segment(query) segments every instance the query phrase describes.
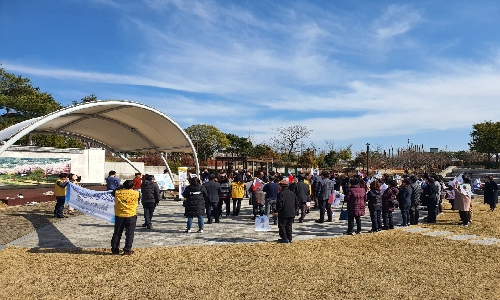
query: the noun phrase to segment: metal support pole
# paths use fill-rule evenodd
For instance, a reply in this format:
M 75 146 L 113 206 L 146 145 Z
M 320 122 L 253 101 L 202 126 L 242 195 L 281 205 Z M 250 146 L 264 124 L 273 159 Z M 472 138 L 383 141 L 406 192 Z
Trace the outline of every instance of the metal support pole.
M 167 169 L 169 175 L 171 179 L 173 184 L 175 184 L 173 175 L 169 166 L 166 159 L 167 153 L 162 153 L 160 156 L 162 159 Z
M 138 173 L 142 172 L 138 169 L 137 168 L 128 158 L 127 159 L 123 153 L 118 153 L 118 155 L 137 171 Z
M 368 143 L 365 145 L 367 146 L 366 157 L 366 177 L 368 177 L 369 167 L 369 148 L 370 144 Z

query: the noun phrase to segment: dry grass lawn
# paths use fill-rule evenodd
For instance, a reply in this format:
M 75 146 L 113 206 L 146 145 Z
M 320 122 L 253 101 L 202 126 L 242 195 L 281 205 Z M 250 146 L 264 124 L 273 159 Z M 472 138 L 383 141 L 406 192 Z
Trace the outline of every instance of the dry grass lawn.
M 500 299 L 500 247 L 475 245 L 462 241 L 454 241 L 394 230 L 387 232 L 318 240 L 300 241 L 289 244 L 264 243 L 211 246 L 137 249 L 134 255 L 126 257 L 110 255 L 109 250 L 100 249 L 80 251 L 40 250 L 36 251 L 20 248 L 7 248 L 0 252 L 0 299 Z
M 443 204 L 443 214 L 438 216 L 438 223 L 434 224 L 428 224 L 422 223 L 422 227 L 426 227 L 438 230 L 442 230 L 451 231 L 458 234 L 472 234 L 487 237 L 491 237 L 500 238 L 500 209 L 498 209 L 493 212 L 489 212 L 489 205 L 483 204 L 483 200 L 482 196 L 478 196 L 472 202 L 479 202 L 482 204 L 473 204 L 472 223 L 467 227 L 457 225 L 460 221 L 459 212 L 451 210 L 451 206 L 448 202 Z

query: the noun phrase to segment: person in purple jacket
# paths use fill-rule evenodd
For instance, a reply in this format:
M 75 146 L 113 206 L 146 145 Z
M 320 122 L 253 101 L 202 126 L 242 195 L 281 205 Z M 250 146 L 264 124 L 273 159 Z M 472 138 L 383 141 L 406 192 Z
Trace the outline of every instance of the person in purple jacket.
M 360 185 L 360 178 L 354 177 L 350 181 L 351 186 L 348 191 L 347 195 L 345 197 L 345 201 L 347 202 L 348 220 L 348 226 L 347 231 L 345 234 L 349 235 L 353 235 L 354 220 L 356 220 L 357 228 L 355 233 L 360 235 L 361 231 L 361 216 L 365 216 L 365 203 L 367 199 L 366 191 L 363 185 Z

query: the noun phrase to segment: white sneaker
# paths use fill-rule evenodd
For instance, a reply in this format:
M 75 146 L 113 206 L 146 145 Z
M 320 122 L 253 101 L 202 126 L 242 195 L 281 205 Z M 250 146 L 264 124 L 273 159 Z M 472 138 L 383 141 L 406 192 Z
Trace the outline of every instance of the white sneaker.
M 202 229 L 200 229 L 196 232 L 201 233 L 203 233 L 204 230 Z
M 191 229 L 186 229 L 185 232 L 187 233 L 191 233 Z

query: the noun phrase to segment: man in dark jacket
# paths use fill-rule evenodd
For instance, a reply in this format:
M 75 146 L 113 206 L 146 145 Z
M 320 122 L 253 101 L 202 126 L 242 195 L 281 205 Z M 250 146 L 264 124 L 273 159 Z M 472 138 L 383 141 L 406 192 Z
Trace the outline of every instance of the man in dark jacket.
M 141 185 L 141 202 L 143 206 L 145 222 L 142 226 L 151 229 L 153 228 L 152 223 L 153 213 L 160 200 L 160 193 L 158 185 L 154 180 L 154 176 L 152 175 L 146 174 L 144 179 Z
M 411 197 L 410 216 L 410 225 L 417 225 L 419 221 L 419 212 L 418 208 L 420 204 L 420 199 L 422 191 L 421 187 L 415 176 L 410 176 L 409 180 L 410 179 L 412 191 Z
M 329 174 L 327 171 L 323 171 L 321 175 L 322 179 L 321 180 L 321 184 L 317 195 L 320 208 L 320 216 L 319 220 L 314 221 L 320 223 L 324 223 L 324 215 L 326 210 L 328 218 L 327 222 L 332 222 L 332 216 L 331 205 L 328 201 L 330 197 L 334 190 L 334 186 L 333 182 L 329 178 Z
M 307 211 L 307 207 L 306 203 L 310 201 L 309 190 L 310 192 L 309 185 L 304 182 L 305 178 L 303 174 L 299 174 L 297 183 L 295 186 L 294 192 L 296 195 L 298 199 L 299 203 L 298 208 L 299 206 L 300 214 L 299 223 L 302 223 L 305 217 Z
M 278 213 L 278 224 L 279 234 L 282 239 L 278 242 L 285 243 L 292 243 L 292 224 L 295 217 L 295 211 L 298 204 L 298 198 L 293 192 L 289 190 L 288 182 L 282 181 L 280 185 L 282 189 L 277 198 L 276 211 L 274 211 Z
M 207 192 L 207 196 L 205 199 L 205 205 L 207 217 L 207 224 L 212 224 L 213 220 L 213 217 L 215 217 L 215 224 L 220 222 L 220 213 L 218 205 L 221 192 L 220 184 L 215 181 L 216 176 L 210 173 L 209 180 L 202 185 L 205 186 Z
M 495 209 L 498 202 L 498 187 L 497 183 L 493 180 L 493 176 L 490 175 L 485 177 L 486 181 L 483 188 L 484 192 L 484 202 L 490 205 L 490 210 L 492 213 Z
M 188 185 L 182 194 L 184 198 L 183 206 L 185 207 L 185 212 L 184 214 L 187 218 L 186 233 L 191 233 L 192 222 L 194 217 L 197 217 L 198 221 L 198 233 L 203 233 L 204 227 L 204 220 L 203 216 L 205 212 L 205 199 L 208 195 L 205 186 L 201 185 L 200 181 L 197 177 L 189 178 L 190 185 Z
M 311 179 L 312 185 L 312 190 L 314 203 L 314 207 L 313 208 L 315 209 L 319 207 L 319 195 L 321 188 L 321 182 L 322 178 L 320 175 L 316 174 L 317 175 L 313 175 Z
M 270 182 L 264 185 L 263 190 L 262 190 L 265 194 L 265 209 L 266 215 L 268 215 L 269 217 L 270 212 L 274 212 L 274 211 L 276 207 L 276 203 L 279 190 L 278 180 L 277 178 L 273 181 L 275 182 Z M 273 218 L 273 225 L 277 225 L 277 219 L 274 215 Z

